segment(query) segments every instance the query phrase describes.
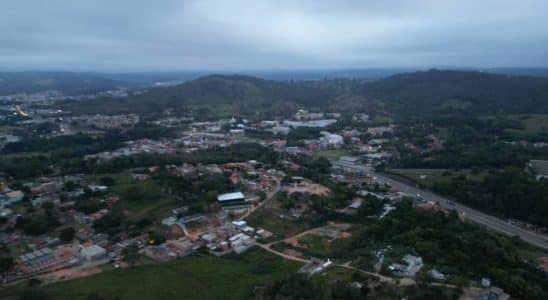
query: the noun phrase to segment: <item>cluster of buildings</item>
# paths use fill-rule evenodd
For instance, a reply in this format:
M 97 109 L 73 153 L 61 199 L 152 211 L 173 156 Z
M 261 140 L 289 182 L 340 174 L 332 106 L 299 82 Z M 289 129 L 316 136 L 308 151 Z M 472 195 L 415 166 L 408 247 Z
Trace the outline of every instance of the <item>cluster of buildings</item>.
M 131 128 L 137 124 L 140 120 L 139 116 L 135 114 L 108 115 L 107 115 L 98 114 L 94 115 L 86 115 L 67 117 L 65 120 L 73 126 L 83 125 L 94 128 L 101 129 L 124 129 Z
M 15 135 L 9 134 L 0 134 L 0 149 L 4 148 L 6 144 L 18 142 L 22 139 L 20 137 Z
M 205 247 L 212 255 L 221 256 L 233 252 L 239 254 L 243 253 L 255 245 L 257 238 L 268 237 L 271 233 L 263 229 L 256 230 L 255 228 L 247 225 L 246 221 L 240 220 L 230 221 L 226 213 L 221 211 L 218 215 L 211 215 L 207 216 L 201 214 L 184 216 L 179 218 L 175 217 L 169 217 L 162 220 L 162 224 L 167 227 L 169 232 L 176 234 L 174 239 L 168 240 L 163 244 L 155 246 L 147 246 L 145 252 L 149 256 L 157 260 L 163 261 L 178 257 L 189 255 L 201 247 Z
M 194 165 L 168 166 L 167 169 L 183 176 L 194 174 L 220 174 L 228 172 L 232 182 L 239 185 L 252 192 L 250 196 L 245 196 L 243 192 L 235 192 L 218 195 L 217 201 L 225 215 L 212 221 L 210 216 L 185 215 L 184 209 L 161 221 L 171 236 L 168 240 L 160 244 L 153 243 L 146 237 L 137 239 L 122 235 L 122 241 L 112 242 L 108 236 L 94 230 L 93 223 L 108 214 L 111 207 L 119 200 L 116 196 L 99 196 L 108 192 L 108 187 L 87 182 L 84 175 L 78 174 L 64 176 L 36 178 L 24 184 L 25 192 L 4 187 L 0 196 L 2 206 L 10 206 L 19 202 L 27 195 L 33 206 L 38 207 L 45 203 L 52 203 L 56 208 L 61 226 L 66 225 L 72 226 L 75 230 L 76 241 L 70 244 L 62 244 L 59 239 L 46 236 L 36 238 L 23 235 L 19 233 L 2 234 L 1 241 L 27 244 L 32 251 L 19 255 L 16 268 L 7 280 L 15 280 L 62 269 L 111 262 L 120 265 L 124 259 L 123 251 L 130 245 L 139 245 L 139 252 L 159 261 L 164 261 L 177 257 L 189 255 L 201 247 L 207 248 L 212 254 L 241 253 L 254 246 L 256 239 L 268 237 L 273 234 L 266 230 L 253 228 L 241 221 L 231 223 L 226 213 L 248 211 L 260 199 L 252 193 L 271 192 L 284 174 L 280 174 L 275 170 L 264 170 L 257 161 L 221 165 Z M 225 122 L 191 122 L 191 131 L 185 133 L 178 139 L 157 141 L 145 139 L 127 142 L 126 147 L 110 152 L 105 152 L 87 156 L 86 159 L 94 158 L 104 160 L 142 153 L 173 154 L 179 149 L 190 151 L 228 145 L 236 141 L 236 137 L 248 127 L 245 120 L 228 120 L 234 127 L 227 133 L 218 133 Z M 73 134 L 79 132 L 94 132 L 100 135 L 102 130 L 131 128 L 140 121 L 137 115 L 99 115 L 72 117 L 60 116 L 58 112 L 41 111 L 41 116 L 24 121 L 32 124 L 52 122 L 65 125 L 58 126 L 59 134 Z M 72 207 L 80 197 L 90 192 L 98 195 L 100 202 L 105 204 L 103 208 L 89 215 Z M 160 121 L 157 125 L 168 127 L 192 121 L 191 120 L 169 119 Z M 133 178 L 137 181 L 148 179 L 148 174 L 134 173 Z M 18 141 L 7 136 L 5 143 Z
M 0 209 L 2 209 L 13 204 L 18 203 L 22 201 L 24 197 L 24 193 L 22 191 L 18 190 L 13 190 L 10 188 L 5 184 L 0 183 Z
M 67 269 L 75 267 L 79 267 L 88 264 L 103 264 L 108 262 L 107 250 L 98 245 L 89 241 L 81 244 L 77 242 L 70 244 L 66 244 L 58 245 L 53 248 L 46 245 L 35 250 L 23 254 L 16 258 L 16 268 L 4 277 L 4 281 L 12 281 L 47 273 L 62 269 Z
M 229 145 L 233 140 L 227 135 L 222 133 L 200 132 L 192 132 L 185 135 L 176 141 L 179 142 L 190 151 L 194 151 L 202 149 L 210 149 L 216 147 L 225 147 Z
M 87 100 L 94 99 L 98 97 L 102 97 L 125 98 L 125 97 L 139 95 L 147 91 L 145 90 L 129 90 L 126 88 L 117 88 L 119 89 L 106 90 L 91 94 L 73 95 L 68 95 L 56 90 L 49 90 L 33 93 L 22 93 L 0 96 L 0 101 L 15 102 L 27 102 L 37 104 L 48 105 L 61 100 Z
M 548 178 L 548 160 L 533 160 L 529 161 L 528 166 L 535 172 L 536 178 L 537 180 L 544 179 Z
M 145 139 L 140 140 L 128 141 L 125 147 L 112 151 L 108 151 L 95 154 L 86 155 L 84 158 L 86 159 L 109 160 L 120 157 L 135 155 L 140 154 L 175 154 L 177 150 L 177 145 L 173 141 L 167 140 L 160 140 L 160 141 Z
M 394 274 L 398 276 L 405 277 L 409 277 L 413 278 L 424 266 L 422 258 L 418 256 L 410 255 L 412 254 L 406 254 L 402 259 L 401 263 L 394 263 L 388 266 L 388 269 Z
M 218 256 L 225 255 L 232 252 L 240 254 L 255 246 L 257 236 L 255 228 L 248 226 L 245 221 L 238 220 L 230 222 L 227 222 L 200 235 L 200 239 L 204 242 L 205 246 L 211 254 Z
M 143 251 L 145 255 L 157 261 L 168 261 L 174 259 L 178 257 L 183 257 L 191 254 L 195 252 L 200 246 L 196 243 L 189 239 L 185 238 L 174 240 L 167 240 L 166 242 L 159 245 L 150 245 L 145 247 Z
M 286 174 L 276 169 L 267 169 L 259 162 L 252 160 L 219 165 L 186 164 L 164 166 L 166 170 L 179 176 L 210 175 L 227 175 L 236 188 L 217 195 L 214 209 L 220 208 L 218 212 L 200 213 L 190 212 L 188 206 L 175 209 L 158 223 L 168 238 L 160 243 L 143 233 L 135 238 L 122 233 L 115 242 L 104 234 L 95 232 L 92 224 L 106 215 L 118 200 L 117 196 L 107 195 L 108 187 L 87 182 L 82 174 L 36 178 L 31 182 L 23 184 L 25 192 L 0 186 L 0 213 L 11 213 L 6 208 L 21 201 L 27 196 L 35 208 L 49 201 L 59 208 L 59 223 L 74 226 L 77 241 L 63 245 L 59 240 L 48 237 L 32 238 L 22 236 L 18 233 L 0 234 L 0 242 L 25 241 L 31 250 L 18 256 L 18 266 L 10 279 L 22 278 L 62 268 L 111 262 L 119 266 L 124 260 L 124 249 L 137 244 L 139 252 L 157 261 L 165 261 L 189 255 L 202 248 L 217 256 L 233 253 L 240 254 L 255 246 L 259 239 L 271 237 L 272 233 L 262 228 L 254 228 L 241 219 L 246 213 L 257 207 L 262 199 L 258 195 L 272 194 L 281 190 L 290 195 L 295 193 L 320 196 L 327 196 L 331 191 L 327 187 L 300 176 L 291 176 L 287 182 L 281 183 Z M 396 207 L 391 204 L 408 197 L 421 203 L 417 196 L 395 191 L 372 175 L 374 168 L 390 160 L 393 154 L 390 136 L 395 131 L 396 126 L 356 127 L 348 126 L 343 129 L 334 129 L 340 115 L 300 110 L 289 120 L 265 120 L 253 122 L 239 118 L 215 121 L 197 122 L 191 117 L 166 117 L 151 122 L 155 125 L 170 128 L 187 127 L 178 138 L 158 140 L 142 139 L 127 142 L 123 148 L 112 151 L 86 155 L 85 159 L 109 160 L 114 158 L 146 153 L 169 155 L 226 146 L 240 141 L 248 130 L 274 133 L 277 137 L 264 139 L 259 142 L 283 153 L 285 158 L 279 163 L 292 172 L 300 167 L 286 156 L 308 154 L 320 150 L 344 149 L 352 153 L 331 160 L 331 179 L 358 187 L 357 197 L 348 200 L 347 206 L 339 210 L 350 215 L 356 214 L 368 197 L 375 197 L 385 201 L 380 218 L 384 218 Z M 37 122 L 58 122 L 63 134 L 133 128 L 141 120 L 138 115 L 90 115 L 64 118 L 59 111 L 32 112 L 42 117 L 26 121 Z M 413 278 L 425 267 L 421 257 L 407 254 L 398 262 L 390 264 L 388 268 L 394 275 Z M 73 207 L 79 197 L 91 191 L 105 207 L 87 215 Z M 285 135 L 298 128 L 318 128 L 319 138 L 300 140 L 298 145 L 288 146 Z M 314 258 L 298 271 L 310 275 L 320 273 L 334 265 L 331 261 Z M 290 209 L 291 219 L 299 219 L 309 208 L 304 202 Z M 544 161 L 531 161 L 531 167 L 543 178 L 548 176 Z M 142 170 L 132 170 L 132 178 L 136 181 L 148 180 L 150 175 Z M 370 123 L 369 114 L 357 113 L 352 116 L 352 122 Z M 438 281 L 445 281 L 447 276 L 435 269 L 430 269 L 429 276 Z M 18 141 L 17 137 L 5 135 L 0 137 L 0 148 L 6 143 Z M 441 145 L 441 141 L 432 136 L 432 147 Z M 381 266 L 384 255 L 379 251 L 378 256 Z M 148 171 L 152 173 L 159 167 L 153 166 Z M 110 93 L 124 98 L 125 94 Z M 491 288 L 488 293 L 497 292 Z

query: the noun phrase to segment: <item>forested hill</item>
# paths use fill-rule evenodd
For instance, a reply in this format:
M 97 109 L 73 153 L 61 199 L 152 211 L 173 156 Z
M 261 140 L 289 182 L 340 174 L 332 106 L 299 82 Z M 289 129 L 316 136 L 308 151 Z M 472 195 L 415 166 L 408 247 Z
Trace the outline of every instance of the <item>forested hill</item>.
M 363 95 L 367 98 L 373 98 L 383 100 L 408 113 L 425 113 L 461 110 L 465 112 L 490 113 L 527 113 L 531 112 L 544 113 L 548 112 L 548 78 L 503 75 L 487 73 L 464 71 L 432 70 L 425 72 L 403 73 L 372 82 L 366 82 L 363 86 Z
M 123 84 L 117 81 L 106 78 L 95 74 L 89 73 L 55 72 L 0 72 L 0 95 L 6 95 L 22 93 L 34 93 L 53 90 L 61 92 L 66 95 L 90 94 L 106 90 L 113 89 Z
M 216 104 L 240 102 L 247 105 L 254 105 L 258 102 L 266 102 L 279 101 L 296 103 L 313 106 L 330 100 L 341 93 L 340 86 L 330 81 L 277 81 L 267 80 L 255 77 L 240 75 L 212 75 L 199 78 L 195 80 L 186 82 L 180 85 L 165 89 L 156 89 L 151 94 L 152 96 L 163 97 L 178 97 L 186 103 L 205 103 Z
M 239 114 L 248 114 L 259 110 L 273 112 L 290 111 L 296 107 L 300 107 L 354 111 L 358 107 L 371 107 L 370 103 L 383 102 L 388 110 L 403 116 L 408 115 L 427 115 L 449 113 L 477 114 L 492 113 L 548 113 L 548 78 L 502 75 L 468 71 L 446 71 L 432 70 L 424 72 L 404 73 L 374 81 L 343 79 L 308 81 L 275 81 L 240 75 L 210 75 L 169 87 L 154 88 L 141 95 L 124 99 L 99 99 L 75 103 L 67 102 L 63 103 L 63 108 L 77 112 L 107 113 L 128 112 L 147 112 L 160 111 L 167 108 L 176 109 L 185 109 L 189 106 L 202 107 Z
M 105 109 L 112 113 L 133 111 L 138 112 L 146 112 L 162 110 L 167 108 L 176 109 L 184 109 L 189 106 L 209 107 L 213 109 L 225 108 L 234 113 L 252 113 L 257 110 L 269 110 L 278 111 L 288 107 L 304 106 L 308 107 L 323 106 L 329 103 L 333 103 L 338 96 L 352 90 L 358 91 L 358 81 L 350 80 L 295 81 L 275 81 L 262 79 L 255 77 L 240 75 L 210 75 L 186 82 L 175 86 L 150 89 L 147 93 L 127 99 L 97 99 L 92 101 L 74 102 L 66 102 L 62 104 L 64 108 L 72 111 L 101 112 Z

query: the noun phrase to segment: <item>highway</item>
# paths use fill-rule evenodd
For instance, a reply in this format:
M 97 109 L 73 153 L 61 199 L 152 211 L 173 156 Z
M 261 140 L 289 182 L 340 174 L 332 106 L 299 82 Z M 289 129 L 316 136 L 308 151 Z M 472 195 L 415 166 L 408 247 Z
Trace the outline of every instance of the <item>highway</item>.
M 466 219 L 485 226 L 491 229 L 510 236 L 518 236 L 524 241 L 533 245 L 546 249 L 548 249 L 548 237 L 534 232 L 529 231 L 500 219 L 486 214 L 433 193 L 427 190 L 421 189 L 401 181 L 396 180 L 385 175 L 374 172 L 370 175 L 377 177 L 377 180 L 381 182 L 387 182 L 395 189 L 399 191 L 414 195 L 420 194 L 423 199 L 427 201 L 433 201 L 438 202 L 441 208 L 448 210 L 456 210 L 460 215 Z

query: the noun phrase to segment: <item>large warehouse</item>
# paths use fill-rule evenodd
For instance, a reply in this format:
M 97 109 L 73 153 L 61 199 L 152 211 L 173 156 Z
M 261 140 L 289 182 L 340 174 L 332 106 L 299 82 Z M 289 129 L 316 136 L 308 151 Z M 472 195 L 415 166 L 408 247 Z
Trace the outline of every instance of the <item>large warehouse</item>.
M 231 193 L 219 194 L 217 197 L 218 202 L 222 205 L 224 206 L 235 205 L 241 205 L 246 204 L 246 202 L 244 194 L 240 192 L 235 192 Z

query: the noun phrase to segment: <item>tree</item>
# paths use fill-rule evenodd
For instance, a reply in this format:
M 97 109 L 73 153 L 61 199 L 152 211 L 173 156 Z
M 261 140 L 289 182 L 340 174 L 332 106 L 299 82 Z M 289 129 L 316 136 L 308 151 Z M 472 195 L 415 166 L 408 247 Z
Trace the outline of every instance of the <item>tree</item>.
M 125 248 L 122 252 L 123 256 L 123 260 L 130 264 L 132 267 L 135 264 L 139 257 L 138 251 L 140 250 L 136 244 L 132 244 Z
M 76 182 L 72 181 L 68 181 L 64 183 L 64 185 L 63 189 L 67 191 L 73 191 L 80 187 L 80 185 Z
M 69 242 L 73 240 L 75 235 L 75 231 L 74 228 L 70 227 L 66 227 L 61 230 L 59 234 L 60 239 L 64 242 Z
M 21 300 L 41 300 L 50 299 L 49 295 L 43 290 L 37 287 L 31 287 L 33 288 L 28 288 L 23 291 L 20 297 Z
M 11 257 L 1 257 L 0 260 L 0 274 L 4 275 L 5 274 L 12 270 L 15 265 L 14 259 Z
M 109 187 L 113 185 L 114 185 L 115 181 L 112 177 L 102 177 L 100 180 L 101 185 L 107 186 Z
M 36 278 L 31 278 L 28 282 L 28 286 L 31 287 L 38 286 L 42 284 L 42 281 L 40 279 Z
M 166 238 L 164 234 L 160 232 L 156 231 L 153 231 L 149 232 L 149 241 L 150 243 L 155 245 L 159 245 L 165 242 L 166 240 Z
M 99 295 L 99 294 L 95 292 L 91 292 L 87 294 L 85 299 L 88 300 L 100 300 L 105 299 Z

